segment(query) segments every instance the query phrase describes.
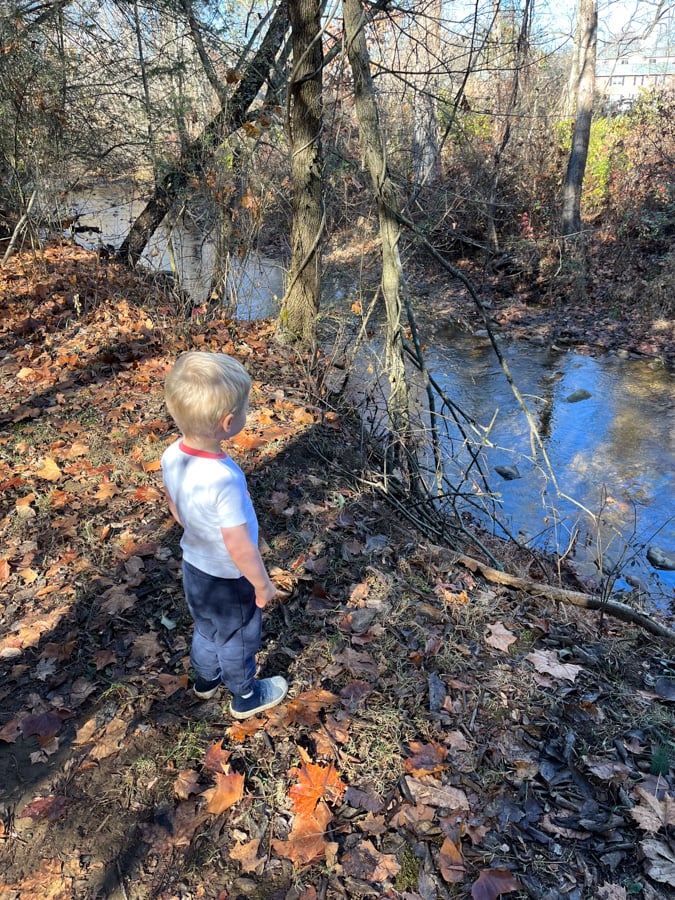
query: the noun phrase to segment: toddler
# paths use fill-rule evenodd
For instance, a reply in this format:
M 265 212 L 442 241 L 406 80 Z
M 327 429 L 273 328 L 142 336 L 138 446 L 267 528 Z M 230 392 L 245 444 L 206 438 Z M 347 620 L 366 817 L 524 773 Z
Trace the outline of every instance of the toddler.
M 197 676 L 193 691 L 201 700 L 213 697 L 222 683 L 233 693 L 230 710 L 235 719 L 244 719 L 275 706 L 285 698 L 289 686 L 281 676 L 256 679 L 256 656 L 261 640 L 261 611 L 276 593 L 259 552 L 257 520 L 242 470 L 221 447 L 221 443 L 236 436 L 245 427 L 251 380 L 243 365 L 224 353 L 190 352 L 181 355 L 167 376 L 165 390 L 167 408 L 183 436 L 166 449 L 161 460 L 164 485 L 170 511 L 183 530 L 182 540 L 184 593 L 195 625 L 190 659 Z

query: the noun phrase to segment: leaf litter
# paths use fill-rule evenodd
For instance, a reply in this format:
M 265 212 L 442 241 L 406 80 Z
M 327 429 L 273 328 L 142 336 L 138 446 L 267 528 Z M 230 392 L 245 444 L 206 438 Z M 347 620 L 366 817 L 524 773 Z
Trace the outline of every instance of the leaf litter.
M 341 473 L 361 471 L 360 438 L 333 398 L 313 395 L 307 362 L 273 342 L 273 324 L 175 318 L 168 297 L 153 283 L 82 250 L 65 246 L 13 257 L 0 278 L 0 479 L 3 501 L 0 522 L 0 653 L 6 673 L 0 688 L 0 845 L 2 898 L 133 896 L 143 898 L 266 896 L 296 900 L 326 897 L 444 898 L 449 897 L 669 897 L 675 884 L 675 789 L 671 658 L 660 640 L 577 609 L 561 609 L 506 588 L 491 589 L 457 566 L 448 571 L 443 550 L 393 516 L 383 500 Z M 250 427 L 234 451 L 247 472 L 267 542 L 265 556 L 281 591 L 267 617 L 260 671 L 288 677 L 293 687 L 286 703 L 251 721 L 231 722 L 226 695 L 199 703 L 189 684 L 190 622 L 182 602 L 178 532 L 163 505 L 157 462 L 175 433 L 162 404 L 162 381 L 173 357 L 191 347 L 229 351 L 242 359 L 254 376 Z

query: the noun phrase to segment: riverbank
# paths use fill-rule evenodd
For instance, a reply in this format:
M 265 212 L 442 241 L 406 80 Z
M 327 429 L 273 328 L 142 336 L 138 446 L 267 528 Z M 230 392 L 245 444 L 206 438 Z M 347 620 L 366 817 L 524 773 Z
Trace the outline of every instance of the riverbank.
M 675 790 L 672 647 L 664 640 L 612 619 L 485 580 L 415 531 L 361 480 L 360 438 L 346 410 L 322 406 L 301 356 L 274 343 L 272 325 L 174 317 L 169 297 L 150 281 L 85 251 L 56 247 L 38 261 L 27 254 L 12 258 L 0 277 L 0 467 L 3 489 L 0 652 L 8 672 L 0 689 L 0 781 L 5 787 L 0 848 L 2 897 L 220 898 L 241 896 L 306 900 L 365 897 L 434 898 L 508 895 L 552 900 L 634 896 L 660 900 L 673 886 L 671 799 Z M 261 671 L 289 677 L 292 699 L 260 720 L 237 725 L 228 718 L 226 696 L 200 704 L 188 682 L 190 625 L 180 590 L 178 534 L 162 502 L 157 462 L 174 433 L 163 406 L 162 383 L 169 361 L 189 347 L 226 350 L 241 358 L 253 373 L 252 416 L 233 453 L 246 469 L 266 540 L 265 556 L 281 592 L 267 614 Z M 512 561 L 521 575 L 538 577 L 530 557 Z
M 582 263 L 556 255 L 554 247 L 532 247 L 499 254 L 487 265 L 478 258 L 447 258 L 471 281 L 479 297 L 497 339 L 526 341 L 541 347 L 567 349 L 590 356 L 611 353 L 648 359 L 675 370 L 675 256 L 667 243 L 646 241 L 620 244 L 612 235 L 596 235 L 591 237 Z M 423 339 L 432 342 L 436 333 L 455 329 L 469 333 L 482 332 L 486 327 L 484 316 L 460 281 L 423 252 L 404 261 L 404 274 Z M 374 240 L 355 250 L 346 240 L 334 239 L 325 254 L 328 300 L 333 294 L 359 301 L 362 309 L 368 308 L 368 293 L 376 289 L 379 268 L 378 245 Z M 361 283 L 354 282 L 354 271 L 359 273 Z

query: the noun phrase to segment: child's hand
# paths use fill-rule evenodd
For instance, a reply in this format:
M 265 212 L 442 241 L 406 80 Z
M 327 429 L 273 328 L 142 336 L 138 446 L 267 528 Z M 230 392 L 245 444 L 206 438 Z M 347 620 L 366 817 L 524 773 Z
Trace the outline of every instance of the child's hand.
M 277 592 L 275 585 L 268 579 L 267 583 L 263 589 L 256 588 L 255 595 L 255 600 L 256 606 L 262 609 L 266 606 L 271 599 L 273 599 Z

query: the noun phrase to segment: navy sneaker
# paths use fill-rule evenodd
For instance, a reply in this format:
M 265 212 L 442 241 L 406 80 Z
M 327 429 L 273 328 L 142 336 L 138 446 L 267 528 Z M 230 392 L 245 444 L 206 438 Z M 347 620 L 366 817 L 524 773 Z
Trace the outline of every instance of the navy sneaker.
M 288 684 L 282 676 L 275 676 L 258 680 L 254 680 L 252 684 L 252 692 L 249 697 L 245 697 L 235 695 L 230 705 L 230 712 L 235 719 L 242 720 L 248 718 L 273 707 L 282 702 L 288 691 Z
M 197 676 L 193 688 L 194 693 L 199 699 L 206 700 L 211 699 L 216 693 L 221 686 L 222 683 L 220 678 L 218 678 L 208 681 Z

